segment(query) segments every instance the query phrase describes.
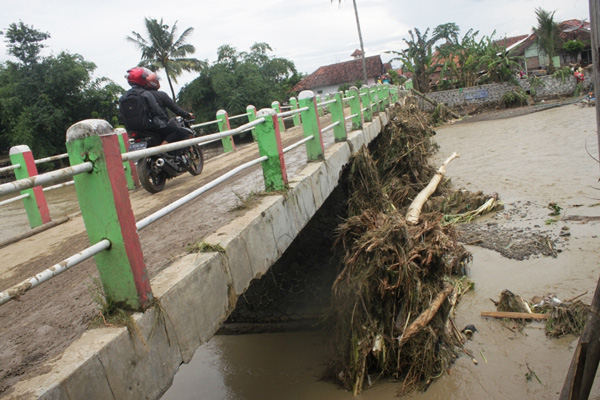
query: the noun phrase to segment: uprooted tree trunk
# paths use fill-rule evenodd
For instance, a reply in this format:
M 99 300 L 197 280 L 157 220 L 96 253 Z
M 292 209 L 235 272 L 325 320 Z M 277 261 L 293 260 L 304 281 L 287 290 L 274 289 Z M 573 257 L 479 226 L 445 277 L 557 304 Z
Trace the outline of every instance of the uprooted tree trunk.
M 460 155 L 454 152 L 440 167 L 432 178 L 429 183 L 415 198 L 409 207 L 406 215 L 406 219 L 408 223 L 415 225 L 419 223 L 419 220 L 423 206 L 428 199 L 434 194 L 443 176 L 445 175 L 448 164 Z
M 415 94 L 435 107 L 441 107 L 445 109 L 452 117 L 456 119 L 460 119 L 460 115 L 459 115 L 443 104 L 440 103 L 432 99 L 428 96 L 414 89 L 411 89 L 411 92 Z

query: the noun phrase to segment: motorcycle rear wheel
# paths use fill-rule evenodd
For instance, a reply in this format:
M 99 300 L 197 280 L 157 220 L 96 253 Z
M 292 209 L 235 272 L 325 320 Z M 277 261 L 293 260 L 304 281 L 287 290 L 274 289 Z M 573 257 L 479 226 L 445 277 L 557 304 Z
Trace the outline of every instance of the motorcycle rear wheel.
M 153 158 L 144 158 L 139 161 L 137 168 L 138 174 L 141 184 L 148 192 L 153 194 L 159 192 L 163 190 L 167 179 L 165 172 L 153 170 L 152 168 Z
M 191 175 L 196 176 L 202 173 L 204 162 L 202 149 L 200 145 L 192 145 L 188 151 L 188 155 L 189 165 L 188 170 Z

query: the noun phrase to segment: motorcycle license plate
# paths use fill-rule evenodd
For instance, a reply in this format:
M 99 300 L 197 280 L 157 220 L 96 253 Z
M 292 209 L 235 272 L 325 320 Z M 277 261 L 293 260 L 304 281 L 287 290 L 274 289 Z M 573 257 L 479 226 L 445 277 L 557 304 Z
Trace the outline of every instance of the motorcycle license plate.
M 129 151 L 133 151 L 145 149 L 147 146 L 147 142 L 143 141 L 139 142 L 130 143 L 129 147 Z

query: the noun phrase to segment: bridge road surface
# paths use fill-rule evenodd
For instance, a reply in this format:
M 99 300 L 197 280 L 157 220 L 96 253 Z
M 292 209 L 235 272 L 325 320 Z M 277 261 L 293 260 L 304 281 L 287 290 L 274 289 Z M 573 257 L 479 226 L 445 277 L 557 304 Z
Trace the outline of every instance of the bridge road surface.
M 99 315 L 99 305 L 94 299 L 100 293 L 95 262 L 90 259 L 26 293 L 20 300 L 13 300 L 0 307 L 0 399 L 10 386 L 30 374 L 35 375 L 35 369 L 51 358 L 57 356 L 85 330 L 92 320 Z M 205 193 L 139 232 L 145 261 L 150 279 L 185 253 L 187 246 L 198 242 L 245 211 L 232 211 L 249 193 L 264 191 L 264 184 L 261 165 L 257 165 Z M 4 290 L 79 252 L 90 245 L 80 215 L 63 224 L 0 249 L 0 290 Z M 137 221 L 189 193 L 237 166 L 259 157 L 257 144 L 253 143 L 239 147 L 236 151 L 207 160 L 202 175 L 195 177 L 185 174 L 168 181 L 163 192 L 152 195 L 140 188 L 130 193 L 132 208 Z M 300 145 L 285 155 L 288 180 L 293 181 L 295 173 L 307 163 L 305 145 Z M 302 126 L 282 131 L 283 148 L 303 139 Z M 333 130 L 322 133 L 325 150 L 334 143 Z M 321 128 L 331 124 L 331 116 L 321 117 Z M 52 215 L 52 204 L 49 204 L 52 217 L 56 219 L 61 215 Z M 0 210 L 3 220 L 9 217 Z M 351 130 L 351 123 L 347 121 L 347 131 Z

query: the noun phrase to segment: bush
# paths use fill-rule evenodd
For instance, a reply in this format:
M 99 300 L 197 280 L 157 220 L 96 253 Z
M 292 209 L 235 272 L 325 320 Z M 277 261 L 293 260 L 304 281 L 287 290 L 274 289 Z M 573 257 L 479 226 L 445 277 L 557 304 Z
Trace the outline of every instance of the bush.
M 503 96 L 501 101 L 505 108 L 518 107 L 527 104 L 528 100 L 528 95 L 523 89 L 519 87 L 520 88 L 514 88 L 511 90 L 506 92 Z
M 573 72 L 570 67 L 564 67 L 559 69 L 558 69 L 553 73 L 552 77 L 556 79 L 560 79 L 561 83 L 565 83 L 566 79 L 571 76 L 573 76 Z

